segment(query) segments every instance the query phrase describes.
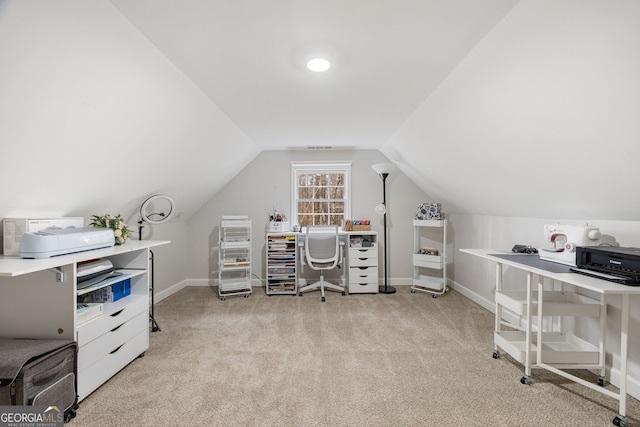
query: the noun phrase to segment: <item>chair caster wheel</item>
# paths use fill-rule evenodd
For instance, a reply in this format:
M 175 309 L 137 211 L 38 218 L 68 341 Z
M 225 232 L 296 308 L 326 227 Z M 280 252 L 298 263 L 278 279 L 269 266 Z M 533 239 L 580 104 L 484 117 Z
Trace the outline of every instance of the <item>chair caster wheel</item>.
M 532 381 L 529 376 L 524 375 L 520 380 L 521 383 L 527 385 L 531 384 L 532 382 Z
M 321 300 L 323 302 L 325 302 L 325 297 L 322 297 Z
M 619 415 L 612 420 L 612 423 L 616 426 L 622 427 L 626 427 L 627 426 L 626 417 L 623 417 Z
M 342 295 L 345 296 L 346 294 L 346 292 L 344 291 L 342 291 Z
M 500 352 L 498 351 L 494 351 L 492 357 L 495 359 L 499 359 L 500 357 Z
M 301 292 L 299 292 L 299 296 L 302 297 L 303 295 L 303 293 Z

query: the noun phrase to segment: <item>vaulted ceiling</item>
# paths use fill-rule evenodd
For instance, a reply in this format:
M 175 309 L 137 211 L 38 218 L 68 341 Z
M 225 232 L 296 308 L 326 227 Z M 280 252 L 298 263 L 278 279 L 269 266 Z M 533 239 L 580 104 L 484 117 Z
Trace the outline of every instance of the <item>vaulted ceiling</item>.
M 637 220 L 640 204 L 637 193 L 640 128 L 640 4 L 629 0 L 249 0 L 60 0 L 51 2 L 0 0 L 0 142 L 3 150 L 2 169 L 6 182 L 0 189 L 0 217 L 78 215 L 86 217 L 97 212 L 119 212 L 132 217 L 148 195 L 162 193 L 174 195 L 183 219 L 187 219 L 263 151 L 325 147 L 379 150 L 432 199 L 445 204 L 447 212 L 527 217 Z M 311 54 L 321 54 L 333 62 L 326 73 L 314 73 L 303 67 Z
M 311 146 L 349 147 L 359 149 L 378 149 L 429 95 L 462 59 L 515 4 L 514 0 L 400 0 L 298 0 L 276 1 L 248 0 L 110 0 L 155 46 L 189 78 L 255 143 L 264 150 Z M 330 59 L 332 67 L 322 74 L 309 71 L 305 64 L 313 55 Z

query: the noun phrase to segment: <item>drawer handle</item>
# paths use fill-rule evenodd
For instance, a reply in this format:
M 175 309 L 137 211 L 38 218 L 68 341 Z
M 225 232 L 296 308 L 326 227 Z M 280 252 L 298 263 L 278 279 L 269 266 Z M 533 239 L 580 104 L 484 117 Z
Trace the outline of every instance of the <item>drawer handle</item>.
M 369 250 L 367 249 L 358 249 L 359 252 L 366 252 Z
M 114 332 L 116 331 L 126 323 L 123 323 L 110 330 L 110 332 Z
M 359 260 L 364 261 L 368 260 L 368 258 L 358 258 Z
M 356 267 L 362 270 L 368 269 L 368 267 Z
M 125 309 L 127 307 L 125 307 L 120 310 L 110 315 L 112 317 L 116 317 L 122 313 Z
M 124 347 L 124 343 L 118 347 L 109 353 L 109 354 L 113 354 L 120 350 L 122 347 L 123 345 Z

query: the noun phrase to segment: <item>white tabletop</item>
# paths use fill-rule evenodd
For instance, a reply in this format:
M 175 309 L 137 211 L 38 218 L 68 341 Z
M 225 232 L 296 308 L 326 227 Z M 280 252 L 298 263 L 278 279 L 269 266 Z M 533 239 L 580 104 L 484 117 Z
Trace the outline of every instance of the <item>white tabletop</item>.
M 559 281 L 602 294 L 640 294 L 640 286 L 629 286 L 572 272 L 566 273 L 559 273 L 534 267 L 517 261 L 518 256 L 534 256 L 527 254 L 518 254 L 508 250 L 484 249 L 460 249 L 461 252 L 476 256 L 516 268 L 555 280 Z M 506 258 L 495 256 L 496 254 L 505 255 L 513 255 L 513 257 Z
M 42 259 L 24 259 L 19 257 L 7 256 L 0 257 L 0 276 L 13 277 L 58 267 L 96 258 L 106 257 L 142 249 L 145 249 L 170 243 L 169 241 L 151 241 L 127 240 L 125 244 L 111 247 L 86 251 L 63 255 Z

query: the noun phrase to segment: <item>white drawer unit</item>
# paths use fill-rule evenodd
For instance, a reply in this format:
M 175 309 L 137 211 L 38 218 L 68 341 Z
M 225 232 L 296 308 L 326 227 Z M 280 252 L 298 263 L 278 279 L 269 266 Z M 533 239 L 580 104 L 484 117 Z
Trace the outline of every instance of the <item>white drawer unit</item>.
M 363 293 L 378 293 L 379 287 L 378 252 L 377 235 L 373 232 L 356 234 L 352 233 L 349 236 L 348 264 L 349 272 L 348 290 L 350 294 Z
M 37 260 L 12 257 L 0 257 L 0 322 L 0 338 L 64 339 L 75 340 L 78 344 L 77 374 L 78 396 L 80 401 L 146 351 L 149 347 L 150 318 L 149 313 L 149 282 L 150 248 L 169 243 L 165 241 L 139 241 L 129 240 L 123 245 Z M 77 267 L 80 262 L 99 258 L 108 259 L 120 275 L 101 281 L 81 290 L 77 289 Z M 113 294 L 119 293 L 115 301 L 102 303 L 102 310 L 89 320 L 77 314 L 77 305 L 96 291 L 103 291 L 110 286 Z M 117 293 L 116 289 L 123 289 L 126 281 L 126 292 Z

